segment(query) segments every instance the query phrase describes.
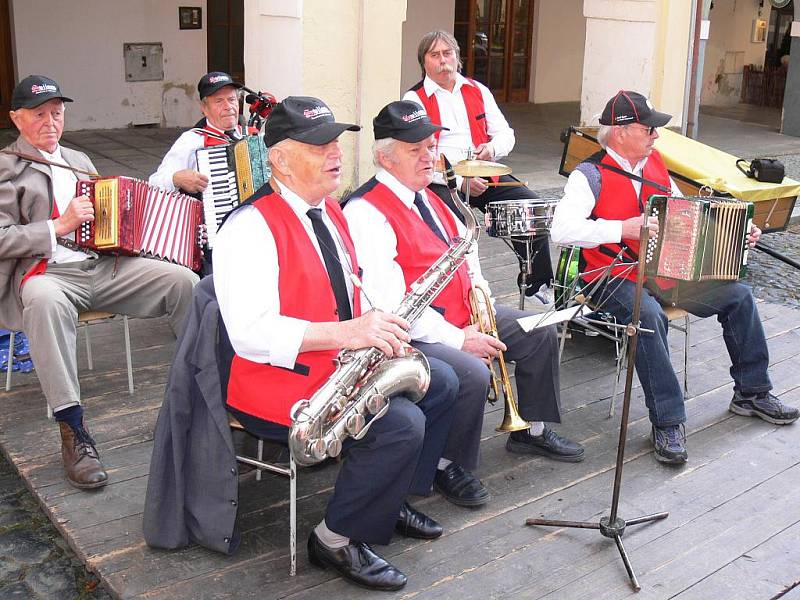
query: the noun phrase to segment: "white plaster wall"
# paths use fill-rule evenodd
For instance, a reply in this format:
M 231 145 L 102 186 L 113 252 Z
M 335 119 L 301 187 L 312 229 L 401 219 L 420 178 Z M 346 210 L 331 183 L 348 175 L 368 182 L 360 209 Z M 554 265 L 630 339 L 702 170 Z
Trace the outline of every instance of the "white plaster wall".
M 31 74 L 47 74 L 59 82 L 64 93 L 76 101 L 68 108 L 67 129 L 126 127 L 133 124 L 154 123 L 164 126 L 188 126 L 198 119 L 196 83 L 206 70 L 206 0 L 193 0 L 191 5 L 203 8 L 203 28 L 199 30 L 178 30 L 178 6 L 187 2 L 164 0 L 72 0 L 65 2 L 46 0 L 13 0 L 13 33 L 16 44 L 16 68 L 19 79 Z M 164 81 L 125 83 L 123 44 L 130 42 L 162 42 L 164 51 Z
M 417 58 L 417 50 L 420 39 L 428 32 L 437 29 L 453 32 L 455 12 L 455 0 L 407 0 L 406 20 L 402 28 L 402 56 L 400 86 L 398 94 L 408 89 L 421 79 L 421 70 Z
M 597 118 L 608 100 L 620 89 L 635 90 L 650 96 L 653 77 L 656 24 L 656 2 L 652 0 L 584 0 L 584 14 L 587 18 L 581 96 L 581 123 L 586 124 L 597 124 Z
M 245 0 L 245 22 L 244 41 L 245 83 L 249 88 L 272 92 L 279 100 L 290 95 L 301 95 L 303 90 L 303 74 L 304 70 L 303 49 L 303 0 Z
M 758 18 L 758 2 L 754 0 L 714 0 L 714 7 L 710 12 L 710 34 L 705 49 L 705 57 L 701 98 L 701 104 L 722 106 L 738 104 L 740 100 L 743 66 L 747 64 L 763 65 L 766 48 L 766 42 L 751 43 L 752 24 L 754 19 Z M 769 22 L 769 3 L 765 2 L 761 17 Z
M 583 0 L 537 0 L 533 35 L 534 61 L 531 71 L 531 94 L 530 101 L 537 103 L 579 101 L 581 97 L 581 89 L 586 31 L 586 21 L 583 15 Z
M 690 32 L 693 15 L 690 0 L 658 0 L 657 32 L 654 59 L 653 83 L 650 92 L 650 99 L 656 108 L 674 116 L 669 126 L 681 126 L 686 84 Z

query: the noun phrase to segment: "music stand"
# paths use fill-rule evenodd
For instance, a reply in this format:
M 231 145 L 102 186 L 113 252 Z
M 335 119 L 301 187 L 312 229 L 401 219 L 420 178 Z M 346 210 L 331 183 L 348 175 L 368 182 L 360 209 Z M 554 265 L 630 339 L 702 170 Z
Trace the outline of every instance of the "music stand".
M 639 321 L 641 306 L 641 297 L 644 280 L 644 265 L 640 259 L 637 278 L 631 322 L 624 331 L 629 336 L 628 351 L 628 364 L 623 399 L 623 403 L 615 468 L 615 473 L 610 514 L 601 518 L 597 523 L 593 522 L 571 521 L 530 518 L 525 521 L 526 526 L 539 525 L 553 527 L 560 527 L 599 530 L 603 536 L 614 540 L 634 589 L 637 593 L 641 589 L 621 539 L 626 527 L 667 518 L 669 513 L 663 512 L 642 516 L 627 520 L 618 516 L 618 509 L 630 407 L 632 384 L 640 325 Z M 646 210 L 640 232 L 640 249 L 646 248 L 648 236 L 647 220 L 650 210 Z

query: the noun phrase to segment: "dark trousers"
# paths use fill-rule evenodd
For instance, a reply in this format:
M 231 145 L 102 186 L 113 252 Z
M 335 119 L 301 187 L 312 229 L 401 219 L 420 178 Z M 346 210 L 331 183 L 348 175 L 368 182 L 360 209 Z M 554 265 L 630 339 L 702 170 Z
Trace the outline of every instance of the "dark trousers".
M 560 389 L 557 334 L 554 326 L 535 329 L 526 334 L 516 320 L 531 313 L 504 306 L 496 306 L 496 317 L 499 337 L 507 345 L 506 360 L 515 363 L 516 397 L 520 414 L 527 421 L 560 422 Z M 437 358 L 446 362 L 454 369 L 459 381 L 455 418 L 452 424 L 443 456 L 470 470 L 477 467 L 483 415 L 490 379 L 489 370 L 483 361 L 471 354 L 439 343 L 413 342 L 415 346 L 430 358 Z
M 769 391 L 772 387 L 767 371 L 769 363 L 768 349 L 756 305 L 749 288 L 736 282 L 716 282 L 711 281 L 681 285 L 682 298 L 675 304 L 692 314 L 702 317 L 716 315 L 723 328 L 723 337 L 732 363 L 730 373 L 734 381 L 734 388 L 747 395 Z M 655 426 L 663 427 L 683 423 L 686 419 L 682 389 L 670 362 L 667 336 L 668 321 L 654 292 L 645 288 L 642 292 L 640 318 L 641 326 L 655 332 L 639 334 L 637 344 L 636 371 L 642 386 L 651 421 Z M 622 323 L 630 323 L 636 284 L 628 280 L 616 280 L 608 283 L 597 296 L 599 303 Z
M 535 291 L 543 284 L 550 285 L 554 277 L 547 235 L 541 235 L 533 240 L 532 250 L 535 254 L 532 265 L 533 279 L 529 282 Z M 488 187 L 480 196 L 470 196 L 470 204 L 485 212 L 487 204 L 494 201 L 532 199 L 538 198 L 537 194 L 524 185 L 516 187 Z M 429 189 L 435 193 L 460 217 L 460 213 L 456 209 L 447 186 L 439 184 L 430 184 Z M 512 245 L 519 256 L 525 257 L 526 250 L 525 243 L 512 240 Z M 510 176 L 501 176 L 499 181 L 518 181 Z M 461 199 L 464 200 L 464 195 L 459 191 Z
M 401 506 L 408 494 L 428 494 L 431 489 L 437 463 L 442 454 L 454 414 L 454 404 L 458 387 L 456 375 L 448 365 L 434 359 L 429 361 L 431 365 L 431 385 L 425 397 L 416 405 L 403 396 L 392 396 L 387 414 L 372 423 L 366 435 L 360 440 L 346 439 L 343 445 L 343 460 L 333 493 L 326 510 L 325 521 L 330 530 L 355 540 L 373 544 L 387 544 L 390 540 Z M 231 410 L 247 430 L 259 437 L 285 443 L 289 432 L 287 427 L 253 417 Z

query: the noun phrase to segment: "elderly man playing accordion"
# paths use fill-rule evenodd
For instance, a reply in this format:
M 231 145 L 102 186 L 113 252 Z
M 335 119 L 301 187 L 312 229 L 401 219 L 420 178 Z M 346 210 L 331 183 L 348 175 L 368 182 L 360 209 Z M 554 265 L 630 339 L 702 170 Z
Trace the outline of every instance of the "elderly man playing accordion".
M 220 231 L 214 256 L 215 288 L 221 313 L 236 354 L 232 364 L 228 392 L 228 408 L 250 432 L 262 438 L 285 441 L 291 425 L 290 409 L 299 399 L 308 398 L 336 372 L 333 360 L 340 349 L 378 348 L 388 357 L 404 357 L 409 340 L 407 321 L 393 314 L 374 310 L 361 312 L 364 301 L 354 284 L 361 269 L 339 204 L 329 196 L 340 183 L 342 154 L 337 137 L 346 130 L 357 131 L 359 126 L 335 122 L 331 110 L 319 99 L 308 97 L 288 97 L 273 110 L 264 128 L 274 178 L 243 205 L 232 212 Z M 387 413 L 372 423 L 363 439 L 344 441 L 344 460 L 323 520 L 315 527 L 308 540 L 309 561 L 320 567 L 331 566 L 347 579 L 371 589 L 396 590 L 406 585 L 406 575 L 374 552 L 368 544 L 388 544 L 393 531 L 415 538 L 434 539 L 443 533 L 440 525 L 405 502 L 407 494 L 428 494 L 452 419 L 457 380 L 451 368 L 431 359 L 431 385 L 425 397 L 416 405 L 403 395 L 392 396 Z
M 655 110 L 645 97 L 633 91 L 621 91 L 608 101 L 600 119 L 599 141 L 604 150 L 581 164 L 571 173 L 555 213 L 551 235 L 556 243 L 581 245 L 587 271 L 595 271 L 588 279 L 597 278 L 620 252 L 627 261 L 637 261 L 644 206 L 649 196 L 670 188 L 673 195 L 681 195 L 658 152 L 652 147 L 658 136 L 657 128 L 667 124 L 671 116 Z M 798 419 L 798 409 L 784 405 L 771 391 L 772 387 L 767 371 L 769 363 L 768 349 L 756 305 L 749 288 L 736 282 L 705 281 L 685 284 L 678 306 L 701 318 L 716 315 L 723 328 L 723 334 L 732 364 L 730 371 L 734 381 L 734 393 L 729 409 L 736 414 L 759 417 L 773 424 L 790 424 Z M 686 416 L 682 391 L 670 362 L 667 338 L 668 322 L 657 298 L 666 292 L 667 282 L 649 281 L 642 293 L 641 326 L 655 333 L 638 335 L 636 367 L 648 407 L 656 460 L 670 464 L 684 464 L 687 460 L 684 424 Z M 630 323 L 635 292 L 636 270 L 623 266 L 614 268 L 614 276 L 594 298 L 622 323 Z M 748 240 L 752 247 L 762 232 L 753 225 Z M 651 216 L 647 226 L 654 233 L 659 229 L 656 218 Z
M 434 484 L 453 504 L 476 507 L 489 501 L 489 490 L 470 472 L 477 466 L 482 417 L 491 377 L 485 363 L 505 350 L 507 359 L 515 361 L 521 417 L 532 422 L 529 429 L 512 433 L 506 443 L 510 452 L 537 454 L 564 461 L 581 461 L 584 448 L 558 435 L 542 421 L 560 422 L 558 349 L 554 327 L 536 329 L 526 334 L 515 320 L 526 312 L 501 306 L 484 308 L 496 311 L 500 339 L 480 331 L 477 325 L 470 325 L 469 292 L 473 285 L 488 289 L 488 284 L 481 274 L 476 244 L 454 278 L 410 330 L 415 345 L 429 357 L 442 359 L 453 367 L 460 378 L 456 415 Z M 394 307 L 418 274 L 447 249 L 454 236 L 465 237 L 465 226 L 427 186 L 433 178 L 436 148 L 435 133 L 440 130 L 414 102 L 398 101 L 385 106 L 374 120 L 376 176 L 351 195 L 344 210 L 365 270 L 364 287 L 376 303 L 385 307 Z
M 76 333 L 78 313 L 91 310 L 107 311 L 142 317 L 168 316 L 173 332 L 178 332 L 188 308 L 197 276 L 183 266 L 142 258 L 101 256 L 75 249 L 74 232 L 80 224 L 94 219 L 93 203 L 85 196 L 76 196 L 76 181 L 86 179 L 96 171 L 87 155 L 59 145 L 64 125 L 65 103 L 70 101 L 51 78 L 33 75 L 22 80 L 13 90 L 10 115 L 20 134 L 18 139 L 0 153 L 0 291 L 0 325 L 26 331 L 42 390 L 60 428 L 65 475 L 70 484 L 81 489 L 103 487 L 109 479 L 84 421 L 76 361 Z

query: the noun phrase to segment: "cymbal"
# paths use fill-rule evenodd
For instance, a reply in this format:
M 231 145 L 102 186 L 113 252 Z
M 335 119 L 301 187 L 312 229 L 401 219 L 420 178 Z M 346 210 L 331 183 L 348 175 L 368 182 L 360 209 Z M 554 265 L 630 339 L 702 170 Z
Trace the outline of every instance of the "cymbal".
M 504 164 L 487 161 L 477 160 L 463 160 L 454 165 L 455 174 L 464 177 L 484 177 L 506 175 L 512 172 L 512 168 Z

